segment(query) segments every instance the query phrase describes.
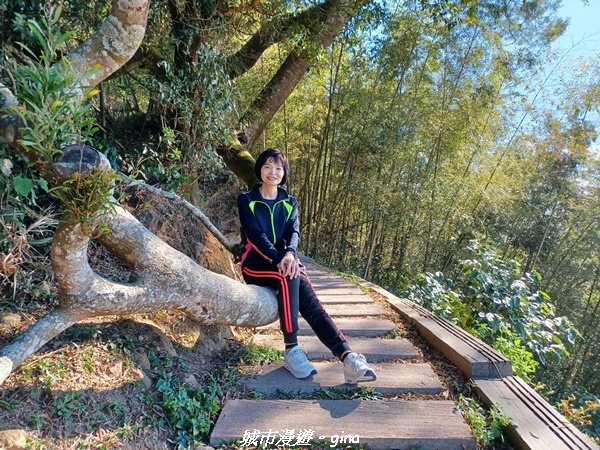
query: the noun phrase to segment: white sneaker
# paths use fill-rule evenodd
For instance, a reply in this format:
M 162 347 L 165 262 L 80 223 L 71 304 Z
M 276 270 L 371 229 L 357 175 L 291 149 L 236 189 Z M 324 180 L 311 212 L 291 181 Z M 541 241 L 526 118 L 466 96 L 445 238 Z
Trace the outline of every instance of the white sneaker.
M 366 381 L 373 381 L 377 379 L 375 372 L 367 363 L 366 358 L 362 354 L 354 352 L 350 352 L 344 360 L 344 377 L 346 383 L 356 383 Z
M 285 351 L 284 356 L 284 367 L 295 377 L 299 379 L 303 379 L 316 374 L 317 372 L 316 368 L 311 364 L 303 350 L 297 345 L 292 348 Z

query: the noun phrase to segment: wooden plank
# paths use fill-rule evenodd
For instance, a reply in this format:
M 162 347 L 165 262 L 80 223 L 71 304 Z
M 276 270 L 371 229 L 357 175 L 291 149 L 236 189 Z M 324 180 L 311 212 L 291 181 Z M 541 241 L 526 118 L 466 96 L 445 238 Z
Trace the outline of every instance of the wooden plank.
M 412 343 L 405 339 L 388 339 L 366 338 L 350 338 L 348 341 L 352 350 L 363 354 L 369 362 L 379 362 L 397 360 L 406 360 L 415 359 L 420 357 L 419 353 Z M 315 336 L 299 336 L 298 340 L 299 344 L 306 353 L 309 359 L 314 360 L 321 360 L 334 359 L 334 357 L 329 349 Z M 257 345 L 269 346 L 284 351 L 284 346 L 282 335 L 254 335 L 253 342 Z
M 467 426 L 459 413 L 455 412 L 453 403 L 448 401 L 423 400 L 411 401 L 313 400 L 237 400 L 227 401 L 211 435 L 210 445 L 214 446 L 231 442 L 257 430 L 260 437 L 267 438 L 270 429 L 275 436 L 267 443 L 276 444 L 276 440 L 289 429 L 296 433 L 303 429 L 308 441 L 311 436 L 315 441 L 324 440 L 332 444 L 337 436 L 338 443 L 343 436 L 353 436 L 354 442 L 366 446 L 371 450 L 425 448 L 429 450 L 454 450 L 475 449 L 476 445 Z
M 383 336 L 389 332 L 397 329 L 396 325 L 391 321 L 387 319 L 365 319 L 361 318 L 357 319 L 342 318 L 333 320 L 342 333 L 347 336 L 374 337 Z M 299 327 L 298 332 L 298 336 L 315 335 L 312 329 L 304 319 L 299 319 L 298 323 Z M 275 330 L 279 330 L 279 321 L 257 328 L 257 330 L 271 332 Z
M 512 424 L 508 426 L 506 431 L 509 438 L 516 447 L 529 450 L 565 450 L 569 449 L 590 450 L 599 448 L 578 430 L 530 387 L 518 377 L 511 376 L 502 379 L 478 380 L 475 387 L 480 398 L 488 405 L 497 404 L 505 415 L 511 418 Z
M 370 304 L 374 303 L 372 299 L 368 296 L 364 294 L 356 295 L 338 295 L 318 294 L 318 298 L 324 305 L 335 304 Z
M 374 303 L 369 303 L 367 304 L 328 304 L 324 306 L 328 314 L 332 317 L 358 317 L 379 316 L 383 316 L 387 313 L 382 307 Z
M 360 295 L 365 295 L 359 288 L 350 286 L 344 287 L 328 286 L 324 286 L 319 288 L 315 288 L 315 292 L 319 295 L 337 295 L 341 296 Z
M 512 375 L 512 365 L 508 359 L 491 347 L 445 319 L 436 316 L 424 308 L 406 299 L 402 299 L 379 287 L 374 288 L 370 282 L 365 284 L 374 289 L 383 296 L 386 301 L 398 312 L 415 326 L 420 334 L 435 348 L 441 352 L 467 376 L 474 379 L 503 377 Z
M 483 353 L 479 347 L 473 346 L 470 342 L 465 340 L 461 334 L 456 334 L 443 327 L 433 319 L 420 317 L 415 323 L 418 332 L 434 347 L 440 351 L 466 375 L 471 378 L 476 379 L 504 376 L 508 376 L 512 374 L 512 366 L 509 360 L 497 358 L 492 359 L 487 354 Z
M 255 373 L 241 378 L 240 383 L 251 390 L 271 395 L 280 392 L 290 394 L 305 394 L 323 390 L 332 389 L 354 392 L 358 388 L 357 384 L 344 383 L 343 366 L 340 362 L 315 362 L 314 365 L 319 373 L 306 379 L 297 379 L 280 364 L 273 364 L 257 367 Z M 428 364 L 408 364 L 370 363 L 377 375 L 377 380 L 359 383 L 360 387 L 370 387 L 385 395 L 398 395 L 407 393 L 424 394 L 442 394 L 445 389 Z

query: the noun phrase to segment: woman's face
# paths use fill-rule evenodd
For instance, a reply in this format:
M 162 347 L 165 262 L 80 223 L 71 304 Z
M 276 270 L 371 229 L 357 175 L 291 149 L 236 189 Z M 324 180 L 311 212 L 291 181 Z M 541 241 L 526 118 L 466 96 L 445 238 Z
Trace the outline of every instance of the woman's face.
M 269 185 L 278 186 L 281 182 L 283 178 L 284 174 L 284 169 L 282 164 L 278 162 L 271 158 L 269 158 L 261 168 L 261 179 L 263 183 Z

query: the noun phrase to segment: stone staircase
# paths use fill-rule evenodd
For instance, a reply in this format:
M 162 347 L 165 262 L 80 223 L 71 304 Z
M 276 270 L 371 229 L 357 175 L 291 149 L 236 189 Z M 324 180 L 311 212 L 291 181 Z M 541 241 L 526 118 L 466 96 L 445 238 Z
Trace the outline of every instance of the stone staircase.
M 378 373 L 377 380 L 357 385 L 344 383 L 341 363 L 333 359 L 331 353 L 317 338 L 305 322 L 300 322 L 299 343 L 318 369 L 318 374 L 306 380 L 297 380 L 278 363 L 260 367 L 240 380 L 244 387 L 265 399 L 239 399 L 227 401 L 212 433 L 210 443 L 215 446 L 242 439 L 242 446 L 251 447 L 261 445 L 283 448 L 293 446 L 311 447 L 310 442 L 324 442 L 323 448 L 343 448 L 351 444 L 370 449 L 454 449 L 477 448 L 469 428 L 451 401 L 445 400 L 442 394 L 446 389 L 428 364 L 421 362 L 418 350 L 405 339 L 391 338 L 398 329 L 394 323 L 385 317 L 386 311 L 355 285 L 318 267 L 311 267 L 308 273 L 321 301 L 338 326 L 347 337 L 353 350 L 363 353 Z M 278 322 L 260 329 L 254 340 L 256 344 L 274 347 L 283 350 L 282 336 L 274 334 L 278 329 Z M 323 399 L 325 392 L 347 393 L 355 399 Z M 368 397 L 373 399 L 356 398 L 360 387 L 372 388 L 377 394 Z M 408 393 L 410 400 L 396 398 Z M 267 399 L 275 395 L 286 399 Z

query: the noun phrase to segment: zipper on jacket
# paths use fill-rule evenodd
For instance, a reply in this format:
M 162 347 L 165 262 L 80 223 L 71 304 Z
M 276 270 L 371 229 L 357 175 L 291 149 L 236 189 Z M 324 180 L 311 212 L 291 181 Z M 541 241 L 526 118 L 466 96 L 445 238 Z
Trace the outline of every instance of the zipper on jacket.
M 274 210 L 276 206 L 280 203 L 287 201 L 287 199 L 283 199 L 278 201 L 273 204 L 273 209 L 265 202 L 259 200 L 255 200 L 253 201 L 255 204 L 258 203 L 264 204 L 268 209 L 270 214 L 270 218 L 272 229 L 274 240 L 273 244 L 275 245 L 276 243 L 276 234 L 274 224 Z M 286 223 L 289 218 L 290 213 L 286 218 Z M 253 209 L 252 212 L 254 213 Z M 285 222 L 284 225 L 285 227 Z

